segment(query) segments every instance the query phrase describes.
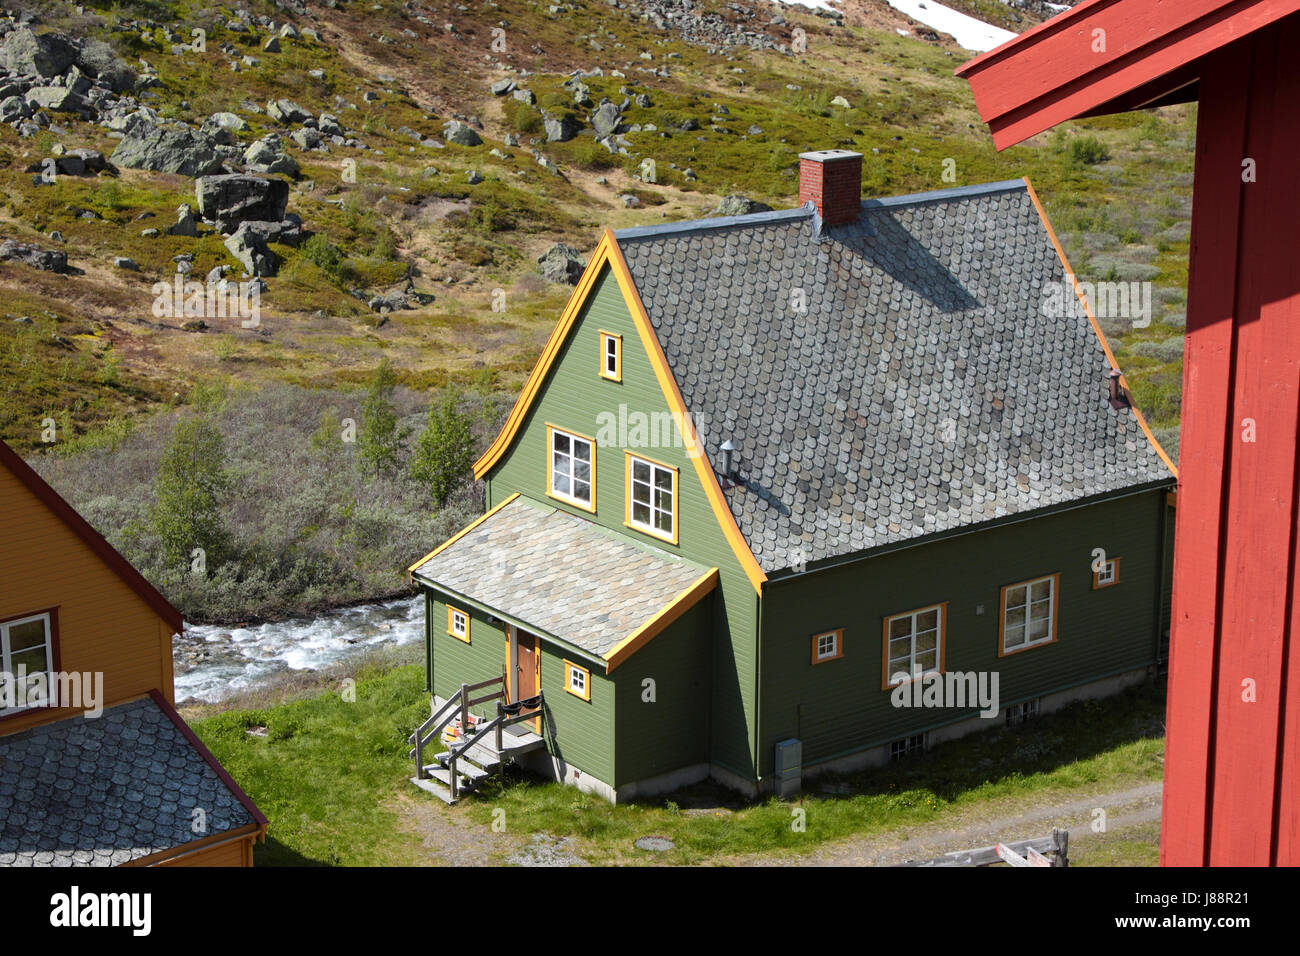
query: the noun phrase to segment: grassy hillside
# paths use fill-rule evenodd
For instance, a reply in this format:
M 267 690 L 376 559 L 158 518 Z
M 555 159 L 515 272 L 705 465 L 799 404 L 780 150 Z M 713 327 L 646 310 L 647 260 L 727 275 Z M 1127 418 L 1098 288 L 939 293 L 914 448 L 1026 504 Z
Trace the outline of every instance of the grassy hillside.
M 253 389 L 276 382 L 341 395 L 363 383 L 383 357 L 391 362 L 403 387 L 416 394 L 459 383 L 508 403 L 531 366 L 570 290 L 540 277 L 535 258 L 557 241 L 589 254 L 604 229 L 705 216 L 725 194 L 740 193 L 782 208 L 795 204 L 799 151 L 842 146 L 864 153 L 864 194 L 889 195 L 1026 176 L 1035 184 L 1081 278 L 1154 280 L 1155 320 L 1147 327 L 1108 326 L 1140 404 L 1167 443 L 1176 446 L 1195 109 L 1180 107 L 1072 124 L 998 155 L 955 68 L 969 56 L 948 40 L 924 39 L 880 0 L 855 1 L 839 21 L 796 7 L 756 7 L 751 17 L 713 0 L 694 4 L 693 28 L 660 17 L 668 3 L 497 0 L 480 5 L 352 0 L 293 12 L 261 0 L 244 4 L 251 17 L 232 30 L 230 8 L 187 2 L 46 3 L 37 28 L 105 40 L 153 85 L 132 95 L 162 117 L 198 126 L 214 111 L 233 111 L 248 125 L 234 137 L 240 148 L 278 131 L 301 172 L 291 180 L 289 207 L 313 238 L 299 247 L 273 246 L 282 261 L 263 294 L 261 327 L 243 328 L 237 319 L 205 319 L 203 326 L 152 314 L 153 283 L 175 276 L 174 257 L 189 254 L 197 278 L 219 265 L 241 268 L 208 226 L 196 237 L 142 234 L 175 223 L 177 206 L 196 201 L 189 176 L 127 169 L 42 183 L 29 169 L 80 146 L 112 154 L 119 135 L 72 113 L 52 113 L 32 136 L 0 124 L 0 232 L 7 238 L 64 250 L 74 271 L 60 275 L 0 261 L 0 436 L 26 452 L 69 453 L 114 443 L 130 421 L 173 412 L 202 384 L 223 380 Z M 279 97 L 338 118 L 349 144 L 303 150 L 265 110 Z M 598 142 L 587 120 L 601 99 L 631 100 L 614 152 Z M 408 285 L 430 302 L 380 315 L 365 300 Z M 568 113 L 585 125 L 569 142 L 546 143 L 543 119 Z M 454 118 L 470 124 L 484 142 L 467 147 L 447 141 L 443 125 Z M 259 16 L 293 24 L 298 35 L 278 38 L 279 52 L 263 50 L 273 31 Z M 504 78 L 531 92 L 533 105 L 489 89 Z M 706 30 L 748 32 L 745 44 L 700 40 Z M 42 443 L 42 422 L 58 422 L 58 442 Z M 195 30 L 204 30 L 205 50 L 187 49 Z M 584 83 L 590 107 L 575 103 L 575 83 Z M 89 488 L 62 487 L 78 504 Z M 800 30 L 807 49 L 792 52 Z M 138 271 L 114 265 L 124 255 Z

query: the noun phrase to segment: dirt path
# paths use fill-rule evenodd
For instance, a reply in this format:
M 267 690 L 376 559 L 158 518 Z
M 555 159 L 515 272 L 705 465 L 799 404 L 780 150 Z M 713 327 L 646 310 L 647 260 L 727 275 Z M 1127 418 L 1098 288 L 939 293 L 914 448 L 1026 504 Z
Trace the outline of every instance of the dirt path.
M 587 862 L 577 854 L 572 838 L 557 838 L 547 833 L 525 834 L 493 831 L 491 827 L 476 824 L 465 814 L 432 801 L 403 793 L 397 798 L 396 808 L 407 829 L 421 839 L 421 846 L 426 855 L 422 865 L 452 867 L 499 866 L 548 867 L 584 866 Z
M 955 827 L 950 823 L 913 826 L 827 845 L 798 856 L 748 855 L 717 861 L 738 866 L 885 866 L 937 857 L 949 852 L 1045 836 L 1055 826 L 1069 830 L 1071 847 L 1094 836 L 1092 825 L 1097 807 L 1106 810 L 1106 833 L 1159 821 L 1162 783 L 1155 782 L 1124 790 L 1038 806 L 990 819 L 989 806 L 977 807 L 968 823 Z M 1013 806 L 1004 806 L 997 809 L 1015 810 Z

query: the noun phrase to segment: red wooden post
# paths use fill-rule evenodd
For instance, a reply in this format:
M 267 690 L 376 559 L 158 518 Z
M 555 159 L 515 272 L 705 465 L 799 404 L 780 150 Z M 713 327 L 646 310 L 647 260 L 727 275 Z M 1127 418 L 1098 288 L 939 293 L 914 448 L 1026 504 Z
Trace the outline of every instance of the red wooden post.
M 1130 110 L 1151 102 L 1199 97 L 1181 441 L 1161 859 L 1164 865 L 1300 865 L 1300 647 L 1292 647 L 1300 622 L 1296 591 L 1300 490 L 1300 182 L 1295 165 L 1300 139 L 1295 107 L 1300 97 L 1300 0 L 1091 0 L 962 67 L 1001 149 L 1075 115 Z
M 1176 536 L 1176 574 L 1161 861 L 1170 865 L 1295 863 L 1296 803 L 1282 803 L 1287 682 L 1284 667 L 1290 642 L 1295 565 L 1297 421 L 1300 410 L 1300 271 L 1295 264 L 1295 224 L 1300 216 L 1300 190 L 1294 172 L 1300 141 L 1293 105 L 1300 94 L 1300 65 L 1291 53 L 1300 37 L 1300 21 L 1294 16 L 1214 54 L 1202 73 L 1185 366 L 1180 508 Z

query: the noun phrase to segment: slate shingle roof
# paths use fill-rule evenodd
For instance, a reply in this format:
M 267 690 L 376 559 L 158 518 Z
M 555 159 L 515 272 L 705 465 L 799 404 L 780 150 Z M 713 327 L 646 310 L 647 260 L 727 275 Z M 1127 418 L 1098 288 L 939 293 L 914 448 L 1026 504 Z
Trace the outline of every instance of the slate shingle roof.
M 0 866 L 112 866 L 258 822 L 154 700 L 144 698 L 106 709 L 98 719 L 77 716 L 0 738 Z M 196 833 L 191 829 L 195 807 L 204 810 L 206 831 Z
M 582 518 L 519 496 L 430 559 L 412 569 L 416 577 L 503 613 L 538 631 L 602 657 L 710 570 L 636 542 Z
M 728 438 L 737 446 L 745 486 L 725 492 L 732 511 L 762 569 L 771 572 L 1085 498 L 1174 480 L 1129 409 L 1113 410 L 1108 402 L 1108 360 L 1086 316 L 1049 317 L 1042 305 L 1050 285 L 1064 281 L 1064 268 L 1022 180 L 864 203 L 857 223 L 827 228 L 817 242 L 812 208 L 614 233 L 708 455 L 717 468 L 719 445 Z

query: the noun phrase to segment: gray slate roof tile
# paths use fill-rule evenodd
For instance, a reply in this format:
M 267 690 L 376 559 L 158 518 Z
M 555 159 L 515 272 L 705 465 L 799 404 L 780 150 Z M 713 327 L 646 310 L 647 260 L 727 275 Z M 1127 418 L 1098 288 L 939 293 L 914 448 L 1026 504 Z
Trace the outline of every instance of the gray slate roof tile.
M 1041 304 L 1050 287 L 1065 280 L 1062 265 L 1022 181 L 863 203 L 858 222 L 826 229 L 815 239 L 812 208 L 616 232 L 616 238 L 708 455 L 717 466 L 719 445 L 729 438 L 737 447 L 745 485 L 725 492 L 732 512 L 763 570 L 770 572 L 1138 486 L 1174 480 L 1128 409 L 1112 410 L 1108 400 L 1109 361 L 1084 315 L 1048 316 Z
M 594 522 L 519 496 L 459 539 L 412 571 L 416 577 L 464 596 L 600 658 L 708 572 L 708 568 L 681 559 L 650 546 L 640 546 L 625 535 L 605 529 Z
M 256 822 L 249 811 L 151 697 L 105 709 L 99 718 L 76 716 L 0 738 L 0 866 L 112 866 Z M 203 809 L 207 830 L 196 834 L 191 828 L 194 808 Z

